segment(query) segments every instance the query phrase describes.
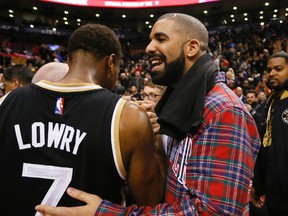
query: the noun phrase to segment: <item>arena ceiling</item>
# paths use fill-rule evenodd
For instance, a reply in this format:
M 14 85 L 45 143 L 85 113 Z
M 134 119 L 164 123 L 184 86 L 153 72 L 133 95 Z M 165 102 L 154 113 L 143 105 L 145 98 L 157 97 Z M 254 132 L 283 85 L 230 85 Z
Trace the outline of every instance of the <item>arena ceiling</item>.
M 126 29 L 139 32 L 148 30 L 159 16 L 167 12 L 180 12 L 189 14 L 195 16 L 205 23 L 207 27 L 226 25 L 242 24 L 246 23 L 255 22 L 284 21 L 288 20 L 288 9 L 287 0 L 221 0 L 214 2 L 205 3 L 181 6 L 159 7 L 153 8 L 107 8 L 78 6 L 74 6 L 55 3 L 51 3 L 34 0 L 0 0 L 0 24 L 12 24 L 20 26 L 44 26 L 54 28 L 61 28 L 74 29 L 79 25 L 89 22 L 96 22 L 107 25 L 112 28 Z M 38 10 L 33 10 L 34 6 Z M 69 14 L 64 14 L 66 10 Z M 270 3 L 267 5 L 264 3 Z

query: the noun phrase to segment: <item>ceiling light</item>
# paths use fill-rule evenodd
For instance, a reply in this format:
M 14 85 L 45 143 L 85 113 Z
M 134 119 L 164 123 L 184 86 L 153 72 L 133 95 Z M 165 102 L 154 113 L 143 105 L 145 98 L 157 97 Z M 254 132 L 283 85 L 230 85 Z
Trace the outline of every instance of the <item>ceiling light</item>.
M 124 14 L 123 13 L 122 18 L 126 18 L 126 15 Z
M 258 13 L 262 14 L 265 12 L 261 11 Z
M 249 14 L 245 13 L 242 15 L 246 16 Z
M 77 22 L 81 22 L 81 19 L 77 19 Z
M 243 19 L 246 21 L 248 21 L 248 18 L 246 17 Z
M 67 20 L 67 17 L 63 17 L 63 20 Z
M 277 13 L 279 11 L 276 9 L 274 9 L 274 13 Z
M 204 14 L 208 14 L 208 11 L 206 10 L 203 11 Z
M 100 17 L 100 14 L 96 13 L 95 15 L 96 17 Z
M 31 23 L 30 28 L 34 28 L 34 25 L 32 24 Z
M 237 7 L 235 6 L 234 5 L 233 10 L 237 10 Z
M 69 14 L 69 12 L 68 11 L 64 11 L 64 14 Z
M 258 18 L 262 19 L 265 17 L 261 16 Z
M 33 9 L 34 10 L 36 10 L 34 11 L 38 10 L 38 8 L 34 6 Z
M 229 16 L 232 18 L 234 18 L 234 15 L 232 14 Z
M 15 16 L 12 14 L 8 14 L 10 15 L 8 16 L 13 18 Z
M 9 10 L 9 13 L 14 13 L 14 11 L 13 10 Z
M 269 2 L 267 2 L 266 1 L 265 6 L 269 6 Z
M 70 24 L 66 21 L 63 23 L 66 25 Z
M 153 18 L 154 16 L 154 14 L 150 14 L 150 18 Z

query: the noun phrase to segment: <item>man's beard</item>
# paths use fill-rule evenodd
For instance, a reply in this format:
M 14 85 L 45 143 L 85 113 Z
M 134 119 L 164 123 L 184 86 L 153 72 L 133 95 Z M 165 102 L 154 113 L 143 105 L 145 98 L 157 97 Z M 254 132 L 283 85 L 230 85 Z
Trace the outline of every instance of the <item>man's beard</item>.
M 284 89 L 288 91 L 288 79 L 286 79 L 283 84 Z
M 170 86 L 172 85 L 179 80 L 183 71 L 185 62 L 184 53 L 183 51 L 182 51 L 177 59 L 168 64 L 166 64 L 163 72 L 161 73 L 151 73 L 151 78 L 154 84 L 166 86 Z
M 266 84 L 266 86 L 270 89 L 274 90 L 275 92 L 279 92 L 283 90 L 284 90 L 285 87 L 288 87 L 286 86 L 284 86 L 280 84 L 279 85 L 279 81 L 277 86 L 271 86 L 269 81 L 267 81 Z M 286 85 L 286 83 L 284 84 Z

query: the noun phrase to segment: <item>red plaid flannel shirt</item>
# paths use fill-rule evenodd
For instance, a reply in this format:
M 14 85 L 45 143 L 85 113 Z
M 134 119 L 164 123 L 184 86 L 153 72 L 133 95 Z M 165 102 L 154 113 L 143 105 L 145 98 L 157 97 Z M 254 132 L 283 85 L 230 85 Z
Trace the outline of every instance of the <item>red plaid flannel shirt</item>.
M 95 215 L 199 215 L 203 216 L 210 215 L 241 215 L 248 214 L 248 190 L 253 171 L 255 160 L 259 150 L 260 144 L 260 140 L 254 120 L 236 95 L 223 83 L 224 79 L 224 73 L 219 73 L 216 80 L 216 84 L 206 97 L 204 113 L 204 119 L 198 131 L 194 136 L 189 135 L 184 139 L 179 141 L 168 138 L 168 168 L 166 192 L 166 203 L 156 205 L 154 208 L 143 206 L 142 207 L 135 205 L 127 207 L 119 206 L 104 199 L 97 210 Z

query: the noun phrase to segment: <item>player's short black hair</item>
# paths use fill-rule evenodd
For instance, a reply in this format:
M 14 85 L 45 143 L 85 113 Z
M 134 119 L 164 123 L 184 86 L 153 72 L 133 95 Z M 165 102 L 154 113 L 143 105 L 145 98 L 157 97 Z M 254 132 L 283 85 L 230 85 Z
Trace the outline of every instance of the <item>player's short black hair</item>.
M 90 53 L 96 57 L 100 59 L 113 53 L 115 54 L 118 61 L 119 62 L 122 56 L 121 45 L 119 39 L 112 29 L 106 26 L 99 24 L 87 24 L 80 27 L 73 32 L 69 38 L 67 47 L 68 53 L 68 57 L 71 58 L 74 51 L 78 50 L 82 50 Z

